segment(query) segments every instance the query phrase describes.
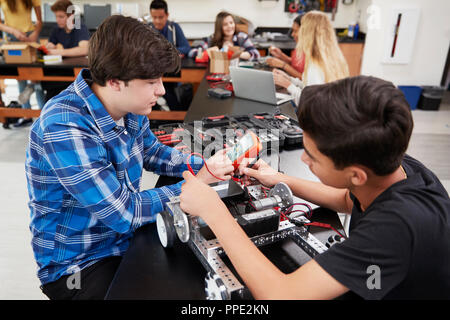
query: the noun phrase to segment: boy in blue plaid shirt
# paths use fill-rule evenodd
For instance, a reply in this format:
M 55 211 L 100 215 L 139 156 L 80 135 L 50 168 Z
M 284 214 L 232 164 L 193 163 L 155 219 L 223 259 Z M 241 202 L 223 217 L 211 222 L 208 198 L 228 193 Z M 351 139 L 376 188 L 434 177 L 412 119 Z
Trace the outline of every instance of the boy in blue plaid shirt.
M 160 175 L 179 176 L 187 169 L 188 156 L 158 142 L 149 127 L 148 115 L 159 97 L 165 93 L 161 78 L 164 73 L 176 71 L 180 65 L 178 52 L 170 43 L 150 27 L 128 17 L 112 16 L 105 20 L 90 40 L 89 47 L 89 69 L 84 69 L 70 86 L 48 102 L 31 130 L 26 162 L 26 172 L 30 199 L 32 243 L 43 292 L 52 299 L 103 299 L 120 261 L 136 229 L 153 221 L 157 213 L 163 211 L 165 203 L 173 196 L 179 195 L 182 182 L 176 184 L 148 190 L 140 190 L 142 170 L 152 171 Z M 234 168 L 223 152 L 219 152 L 206 162 L 214 175 L 222 179 L 229 179 Z M 216 181 L 204 167 L 201 159 L 192 157 L 190 161 L 198 177 L 207 183 Z M 72 282 L 74 276 L 81 276 L 81 282 Z

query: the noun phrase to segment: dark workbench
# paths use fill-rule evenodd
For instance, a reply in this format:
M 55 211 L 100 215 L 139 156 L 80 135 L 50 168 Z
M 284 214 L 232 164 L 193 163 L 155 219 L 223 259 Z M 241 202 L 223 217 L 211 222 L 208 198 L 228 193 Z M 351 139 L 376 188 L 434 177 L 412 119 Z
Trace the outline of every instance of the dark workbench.
M 191 122 L 195 120 L 200 120 L 205 117 L 224 115 L 243 115 L 258 112 L 272 112 L 278 109 L 283 113 L 294 119 L 296 119 L 295 111 L 291 103 L 287 102 L 279 106 L 272 105 L 250 100 L 237 98 L 234 97 L 226 99 L 219 99 L 207 96 L 207 91 L 210 87 L 210 83 L 204 78 L 201 82 L 191 104 L 184 120 L 186 122 Z
M 6 63 L 2 57 L 0 57 L 0 67 L 4 68 L 9 66 L 10 67 L 20 67 L 35 68 L 39 68 L 43 67 L 52 69 L 63 68 L 72 68 L 76 67 L 87 68 L 88 66 L 88 57 L 64 57 L 61 62 L 49 64 L 45 64 L 41 62 L 29 63 Z M 187 58 L 181 58 L 181 69 L 206 69 L 208 64 L 202 63 L 196 63 L 193 59 Z

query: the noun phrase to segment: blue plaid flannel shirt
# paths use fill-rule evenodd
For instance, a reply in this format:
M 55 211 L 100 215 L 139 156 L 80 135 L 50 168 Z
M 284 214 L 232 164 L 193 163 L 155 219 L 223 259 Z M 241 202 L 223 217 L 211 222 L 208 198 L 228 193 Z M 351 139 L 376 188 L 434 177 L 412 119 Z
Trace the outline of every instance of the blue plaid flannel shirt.
M 160 143 L 150 130 L 148 118 L 128 113 L 124 119 L 125 127 L 118 126 L 89 87 L 90 72 L 85 68 L 70 86 L 47 103 L 32 127 L 26 158 L 26 173 L 30 198 L 32 246 L 38 266 L 38 276 L 42 284 L 55 281 L 62 276 L 81 270 L 108 256 L 120 256 L 126 251 L 134 231 L 141 226 L 154 221 L 157 213 L 163 211 L 165 203 L 173 196 L 180 195 L 182 182 L 173 185 L 141 191 L 140 185 L 143 168 L 161 175 L 180 176 L 187 168 L 186 162 L 188 156 Z M 192 157 L 190 161 L 195 172 L 202 168 L 203 162 L 200 158 Z

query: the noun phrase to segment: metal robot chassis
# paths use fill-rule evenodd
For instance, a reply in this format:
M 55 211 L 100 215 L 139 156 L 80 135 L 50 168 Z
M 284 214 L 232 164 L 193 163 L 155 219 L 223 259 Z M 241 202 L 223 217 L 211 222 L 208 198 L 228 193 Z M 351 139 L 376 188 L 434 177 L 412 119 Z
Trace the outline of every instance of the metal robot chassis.
M 207 227 L 205 223 L 201 218 L 189 215 L 183 212 L 180 207 L 179 197 L 173 197 L 166 205 L 167 210 L 157 215 L 156 221 L 159 238 L 162 245 L 166 248 L 172 247 L 176 237 L 182 242 L 188 245 L 207 271 L 205 282 L 206 298 L 210 300 L 252 299 L 250 292 L 237 278 L 222 259 L 226 254 L 217 239 L 206 239 L 200 231 L 201 228 Z M 293 195 L 287 184 L 279 183 L 272 188 L 267 197 L 262 197 L 261 185 L 251 186 L 247 190 L 254 199 L 252 205 L 256 211 L 244 214 L 236 218 L 250 225 L 255 221 L 276 216 L 278 220 L 278 228 L 274 231 L 248 237 L 258 247 L 269 245 L 288 238 L 292 239 L 302 250 L 308 254 L 311 258 L 327 250 L 326 246 L 310 233 L 304 224 L 310 222 L 303 214 L 291 219 L 294 223 L 287 220 L 280 222 L 278 211 L 272 208 L 278 207 L 282 210 L 287 208 L 293 204 Z M 219 194 L 224 188 L 224 184 L 213 187 Z

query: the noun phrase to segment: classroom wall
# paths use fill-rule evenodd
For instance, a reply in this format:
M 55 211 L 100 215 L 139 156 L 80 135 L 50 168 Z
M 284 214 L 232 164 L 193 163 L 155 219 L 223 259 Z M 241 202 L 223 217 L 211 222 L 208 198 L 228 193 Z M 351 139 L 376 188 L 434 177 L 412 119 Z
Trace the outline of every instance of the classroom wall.
M 360 31 L 367 33 L 361 69 L 362 74 L 375 76 L 389 80 L 398 85 L 439 85 L 441 80 L 449 46 L 450 34 L 450 23 L 448 17 L 450 10 L 450 0 L 356 0 L 350 5 L 345 5 L 339 0 L 338 9 L 332 25 L 336 28 L 346 28 L 350 21 L 360 21 Z M 270 27 L 290 27 L 295 15 L 283 11 L 285 1 L 231 0 L 167 0 L 169 7 L 170 18 L 180 23 L 188 38 L 199 38 L 212 34 L 215 15 L 221 10 L 227 10 L 250 20 L 255 27 L 261 26 Z M 389 14 L 394 6 L 418 6 L 421 10 L 419 24 L 412 57 L 410 63 L 393 65 L 382 63 L 382 56 L 386 34 L 388 30 L 387 22 Z M 121 12 L 126 15 L 141 17 L 148 14 L 150 1 L 139 1 L 109 0 L 113 13 Z M 367 26 L 375 7 L 379 13 L 379 24 L 376 28 Z M 73 2 L 83 8 L 83 4 L 104 5 L 105 1 L 95 1 L 74 0 Z M 53 3 L 54 1 L 43 0 L 44 3 Z
M 361 73 L 367 75 L 375 76 L 389 80 L 398 85 L 439 85 L 442 77 L 450 42 L 450 22 L 449 18 L 450 6 L 450 1 L 446 0 L 434 0 L 430 1 L 422 0 L 398 0 L 394 1 L 384 0 L 371 0 L 369 5 L 373 5 L 372 9 L 379 9 L 379 26 L 368 29 L 366 37 Z M 387 64 L 382 62 L 383 51 L 385 47 L 385 39 L 389 30 L 388 22 L 390 13 L 393 8 L 399 6 L 420 7 L 420 14 L 418 27 L 410 63 L 406 64 Z
M 187 37 L 194 38 L 200 36 L 207 36 L 213 32 L 213 24 L 216 14 L 222 10 L 226 10 L 250 20 L 255 27 L 261 26 L 268 27 L 290 27 L 296 15 L 284 12 L 284 1 L 234 0 L 167 0 L 169 8 L 170 19 L 182 24 Z M 113 13 L 117 13 L 121 9 L 124 14 L 141 17 L 149 13 L 149 6 L 152 0 L 142 1 L 128 1 L 120 0 L 98 1 L 82 1 L 72 0 L 73 3 L 79 5 L 82 10 L 83 4 L 100 5 L 107 3 L 111 3 Z M 347 27 L 349 22 L 356 19 L 359 2 L 364 0 L 355 0 L 353 4 L 349 5 L 345 5 L 339 0 L 337 13 L 333 22 L 334 28 L 343 28 Z M 43 3 L 52 3 L 55 1 L 50 1 L 44 0 Z M 199 22 L 197 28 L 193 22 Z

